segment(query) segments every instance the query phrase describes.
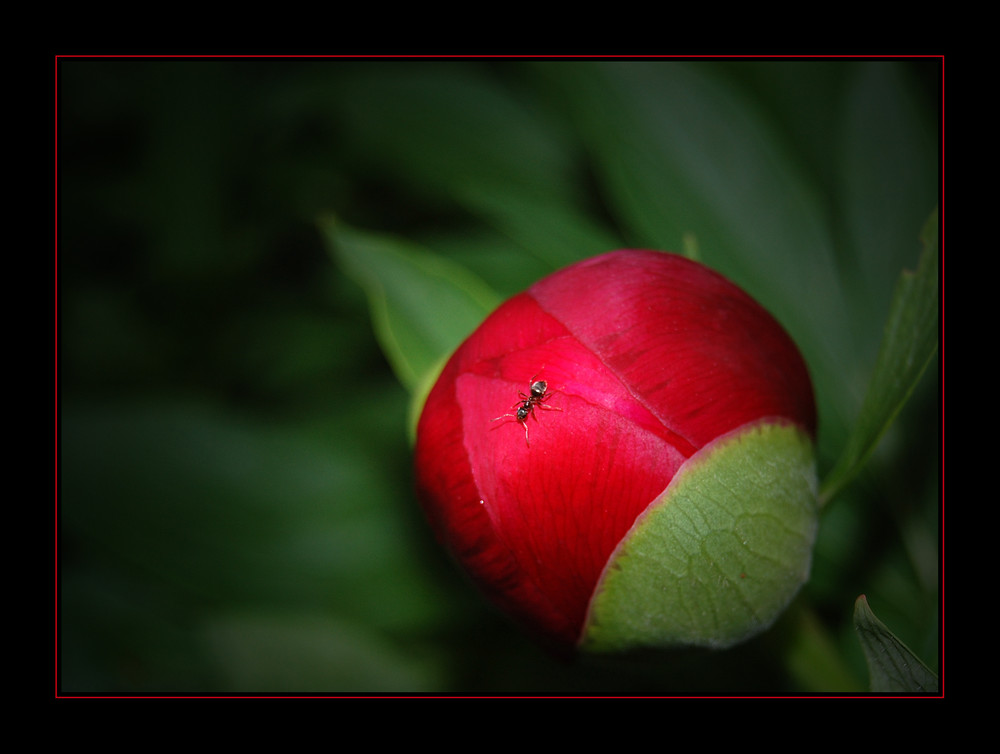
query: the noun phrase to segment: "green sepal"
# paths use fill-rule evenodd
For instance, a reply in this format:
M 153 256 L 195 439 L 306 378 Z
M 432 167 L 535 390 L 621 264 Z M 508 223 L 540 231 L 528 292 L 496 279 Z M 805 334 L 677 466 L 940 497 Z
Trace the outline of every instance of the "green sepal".
M 640 648 L 695 646 L 725 649 L 770 627 L 808 578 L 818 521 L 817 480 L 813 442 L 802 430 L 786 424 L 762 423 L 746 426 L 703 448 L 682 467 L 663 494 L 642 514 L 609 561 L 593 598 L 580 646 L 584 651 L 611 652 Z

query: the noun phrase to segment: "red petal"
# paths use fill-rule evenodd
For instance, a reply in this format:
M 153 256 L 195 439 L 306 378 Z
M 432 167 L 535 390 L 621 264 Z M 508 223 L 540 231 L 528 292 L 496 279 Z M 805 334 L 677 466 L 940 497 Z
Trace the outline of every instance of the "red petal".
M 803 425 L 811 434 L 815 434 L 815 409 L 810 378 L 796 346 L 768 312 L 732 283 L 708 268 L 677 255 L 643 251 L 624 251 L 602 255 L 572 266 L 537 283 L 530 291 L 546 311 L 562 322 L 615 373 L 644 402 L 663 424 L 700 447 L 746 422 L 768 416 L 784 417 Z

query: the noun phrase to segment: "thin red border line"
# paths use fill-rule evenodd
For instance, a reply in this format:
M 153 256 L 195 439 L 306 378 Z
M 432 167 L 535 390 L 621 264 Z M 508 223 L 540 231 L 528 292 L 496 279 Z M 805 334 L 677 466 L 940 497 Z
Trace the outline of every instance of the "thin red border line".
M 945 367 L 945 346 L 944 333 L 945 303 L 944 299 L 945 237 L 944 225 L 945 219 L 945 104 L 945 81 L 944 60 L 942 55 L 941 62 L 941 79 L 940 164 L 941 168 L 940 185 L 939 235 L 940 243 L 940 325 L 941 423 L 940 516 L 941 524 L 939 561 L 940 565 L 939 602 L 941 615 L 940 622 L 940 653 L 938 666 L 939 692 L 944 696 L 945 674 L 945 617 L 944 613 L 945 587 L 945 517 L 944 513 L 945 463 Z
M 82 54 L 67 53 L 54 55 L 56 61 L 73 59 L 126 60 L 161 59 L 194 60 L 232 60 L 241 59 L 264 60 L 272 59 L 355 60 L 468 60 L 473 59 L 522 60 L 706 60 L 891 60 L 936 59 L 944 61 L 944 53 L 933 53 L 867 54 L 863 53 L 841 54 L 805 53 L 715 54 L 708 53 L 690 54 L 616 53 L 550 53 L 544 54 L 516 53 L 378 53 L 310 54 L 298 53 L 276 54 L 224 54 L 116 53 L 110 54 L 90 53 Z
M 58 508 L 59 494 L 58 475 L 59 453 L 58 353 L 58 65 L 60 60 L 71 59 L 413 59 L 408 55 L 245 55 L 186 55 L 154 54 L 132 55 L 56 54 L 54 58 L 55 69 L 54 124 L 54 386 L 55 393 L 54 556 L 55 575 L 54 616 L 54 690 L 56 698 L 199 698 L 189 696 L 63 695 L 59 694 L 58 651 L 59 578 L 58 559 Z M 910 54 L 906 55 L 821 55 L 803 56 L 812 59 L 937 59 L 941 62 L 940 189 L 939 236 L 941 248 L 940 270 L 941 320 L 940 326 L 941 358 L 941 554 L 940 602 L 943 606 L 945 586 L 944 572 L 945 528 L 944 514 L 945 454 L 944 446 L 945 408 L 944 271 L 945 166 L 944 161 L 945 122 L 944 109 L 945 94 L 944 73 L 945 56 L 941 54 Z M 939 677 L 941 685 L 938 694 L 928 698 L 944 698 L 945 636 L 945 619 L 942 611 L 940 642 Z M 471 57 L 502 59 L 522 59 L 531 58 L 562 59 L 573 55 L 472 55 Z M 747 56 L 733 55 L 720 57 L 732 59 L 783 59 L 804 57 L 793 55 L 769 55 Z M 414 57 L 466 59 L 471 56 L 453 55 L 418 55 Z M 651 55 L 632 55 L 630 59 L 676 59 L 669 56 Z M 718 57 L 709 55 L 679 56 L 688 60 Z M 430 695 L 435 698 L 508 698 L 496 696 L 474 697 L 455 697 Z M 613 60 L 615 56 L 595 55 L 582 58 Z M 631 697 L 632 698 L 692 698 L 688 697 Z M 617 697 L 569 697 L 574 698 L 621 698 Z M 207 698 L 245 698 L 208 696 Z M 762 698 L 758 697 L 720 697 L 725 698 Z M 905 695 L 898 698 L 913 698 Z
M 59 389 L 58 368 L 59 364 L 58 353 L 59 334 L 58 317 L 58 71 L 59 57 L 55 61 L 54 122 L 54 402 L 55 448 L 54 459 L 55 463 L 54 476 L 54 575 L 55 582 L 54 605 L 54 672 L 55 694 L 59 694 L 59 576 L 58 549 L 59 491 Z

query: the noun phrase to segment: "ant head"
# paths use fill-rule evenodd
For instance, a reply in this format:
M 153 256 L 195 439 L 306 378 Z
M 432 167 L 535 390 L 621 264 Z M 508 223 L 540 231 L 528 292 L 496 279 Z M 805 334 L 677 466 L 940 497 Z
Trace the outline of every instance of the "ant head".
M 531 383 L 530 389 L 531 395 L 535 397 L 543 397 L 547 389 L 547 381 L 535 381 Z

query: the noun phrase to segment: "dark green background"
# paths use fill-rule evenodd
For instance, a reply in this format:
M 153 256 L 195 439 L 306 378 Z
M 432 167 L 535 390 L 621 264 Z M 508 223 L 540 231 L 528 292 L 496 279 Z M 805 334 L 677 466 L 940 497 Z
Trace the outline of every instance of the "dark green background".
M 697 62 L 655 62 L 634 68 L 512 61 L 202 60 L 63 59 L 58 62 L 58 668 L 61 693 L 384 692 L 617 694 L 764 693 L 864 689 L 866 668 L 850 622 L 855 597 L 865 592 L 876 614 L 934 669 L 938 651 L 939 387 L 935 363 L 862 477 L 824 512 L 812 581 L 786 620 L 762 638 L 724 654 L 676 652 L 615 662 L 564 663 L 544 654 L 486 606 L 430 538 L 412 494 L 406 411 L 409 398 L 375 339 L 363 290 L 336 266 L 317 222 L 330 214 L 355 227 L 406 239 L 470 268 L 503 297 L 568 261 L 619 246 L 654 245 L 678 251 L 692 230 L 703 259 L 744 285 L 782 319 L 809 357 L 822 408 L 821 472 L 830 468 L 863 397 L 897 275 L 917 263 L 919 229 L 937 202 L 940 61 Z M 826 312 L 827 285 L 806 286 L 801 275 L 826 274 L 807 247 L 790 267 L 779 255 L 722 253 L 753 238 L 780 248 L 784 218 L 797 218 L 803 185 L 822 225 L 847 314 L 803 324 L 795 308 Z M 669 169 L 642 170 L 650 143 L 692 139 Z M 761 176 L 745 169 L 746 144 L 781 152 L 783 171 Z M 549 246 L 529 231 L 558 226 L 566 206 L 582 219 Z M 521 228 L 496 209 L 518 203 L 539 214 L 543 222 Z

